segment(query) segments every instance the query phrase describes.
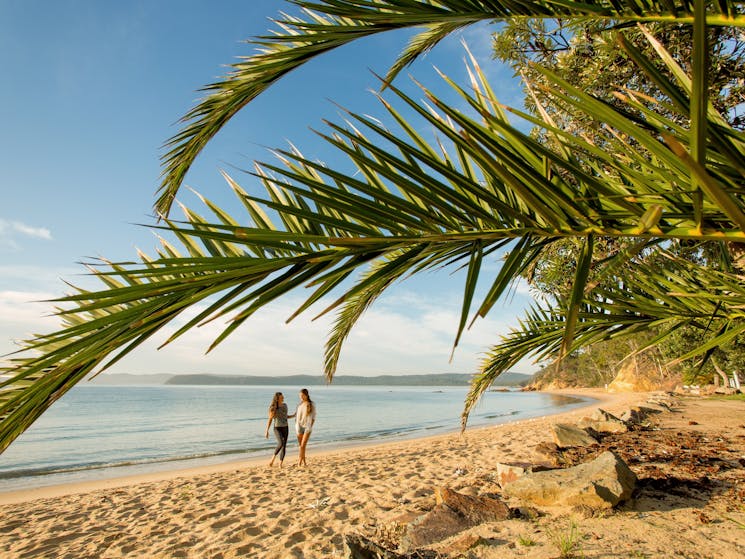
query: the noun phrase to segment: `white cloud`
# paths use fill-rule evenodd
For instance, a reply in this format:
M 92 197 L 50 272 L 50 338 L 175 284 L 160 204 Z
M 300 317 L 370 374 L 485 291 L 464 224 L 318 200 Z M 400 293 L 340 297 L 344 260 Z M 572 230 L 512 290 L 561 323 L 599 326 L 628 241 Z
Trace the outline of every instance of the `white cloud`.
M 324 343 L 334 319 L 333 314 L 312 322 L 313 310 L 285 325 L 285 321 L 302 300 L 285 299 L 279 304 L 260 310 L 207 356 L 205 351 L 225 326 L 225 318 L 191 330 L 160 350 L 156 349 L 177 329 L 202 309 L 194 308 L 161 331 L 114 366 L 109 373 L 199 373 L 265 375 L 322 374 Z M 369 309 L 352 331 L 342 350 L 338 373 L 363 375 L 444 372 L 475 373 L 482 354 L 515 324 L 514 317 L 487 318 L 478 321 L 471 330 L 465 331 L 453 360 L 449 362 L 460 310 L 460 298 L 430 299 L 402 290 Z M 12 340 L 27 337 L 32 333 L 50 332 L 58 327 L 58 318 L 46 316 L 51 312 L 51 304 L 29 302 L 52 297 L 48 294 L 5 291 L 0 293 L 0 355 L 16 348 Z M 533 368 L 528 364 L 522 364 L 513 370 L 530 372 Z
M 42 227 L 33 227 L 18 221 L 9 221 L 4 219 L 0 219 L 0 234 L 5 235 L 14 232 L 27 236 L 49 240 L 53 239 L 52 238 L 50 230 Z
M 0 218 L 0 249 L 4 249 L 10 251 L 19 251 L 21 247 L 16 237 L 28 237 L 45 240 L 52 240 L 51 230 L 41 227 L 34 227 L 18 221 L 13 221 Z

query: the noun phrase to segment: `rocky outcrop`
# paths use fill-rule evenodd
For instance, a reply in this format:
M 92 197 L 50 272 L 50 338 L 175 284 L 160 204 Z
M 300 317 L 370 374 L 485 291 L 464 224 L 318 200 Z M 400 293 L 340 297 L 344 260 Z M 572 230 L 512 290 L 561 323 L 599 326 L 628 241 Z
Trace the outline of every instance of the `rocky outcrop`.
M 634 359 L 630 359 L 623 364 L 612 382 L 607 387 L 608 392 L 647 392 L 659 389 L 660 387 L 657 383 L 652 380 L 652 375 L 640 371 Z
M 506 496 L 518 498 L 539 505 L 554 505 L 587 506 L 593 508 L 611 508 L 630 497 L 636 485 L 636 476 L 620 458 L 610 451 L 606 451 L 592 461 L 570 468 L 531 473 L 505 486 L 503 491 Z

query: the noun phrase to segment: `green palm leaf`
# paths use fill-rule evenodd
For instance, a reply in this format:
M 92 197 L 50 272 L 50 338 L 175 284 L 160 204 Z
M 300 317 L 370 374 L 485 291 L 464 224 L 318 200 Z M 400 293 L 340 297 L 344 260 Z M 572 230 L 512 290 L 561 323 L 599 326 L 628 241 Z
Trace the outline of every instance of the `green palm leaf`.
M 683 0 L 649 1 L 642 5 L 634 1 L 621 0 L 613 2 L 600 0 L 577 1 L 533 0 L 510 1 L 476 0 L 465 2 L 458 0 L 328 0 L 318 2 L 293 0 L 303 11 L 302 18 L 286 15 L 275 21 L 279 29 L 273 34 L 248 41 L 257 47 L 257 53 L 234 64 L 225 79 L 204 87 L 206 97 L 183 117 L 184 128 L 166 143 L 168 150 L 164 156 L 164 172 L 156 208 L 160 214 L 167 215 L 188 169 L 205 145 L 235 114 L 280 78 L 315 57 L 363 37 L 398 29 L 424 27 L 424 31 L 412 39 L 409 45 L 394 64 L 386 78 L 389 84 L 402 69 L 449 34 L 462 27 L 483 21 L 492 21 L 518 16 L 554 18 L 587 16 L 621 22 L 666 21 L 691 24 L 694 19 L 690 3 Z M 732 25 L 745 26 L 745 17 L 740 13 L 739 2 L 728 0 L 716 4 L 706 15 L 708 25 Z
M 745 283 L 742 275 L 710 270 L 702 275 L 700 266 L 659 249 L 657 256 L 667 261 L 665 266 L 651 265 L 639 260 L 623 275 L 624 281 L 595 291 L 590 298 L 585 299 L 577 316 L 572 344 L 567 351 L 574 351 L 598 342 L 632 335 L 640 331 L 655 330 L 661 333 L 649 341 L 639 352 L 660 344 L 677 329 L 683 326 L 695 326 L 704 331 L 716 332 L 687 354 L 678 357 L 677 362 L 706 354 L 711 349 L 726 344 L 745 331 Z M 480 373 L 474 376 L 464 409 L 462 420 L 465 427 L 469 414 L 481 396 L 501 374 L 521 360 L 530 357 L 539 361 L 552 360 L 561 353 L 570 314 L 569 309 L 534 306 L 520 322 L 520 327 L 514 329 L 489 351 L 483 360 Z

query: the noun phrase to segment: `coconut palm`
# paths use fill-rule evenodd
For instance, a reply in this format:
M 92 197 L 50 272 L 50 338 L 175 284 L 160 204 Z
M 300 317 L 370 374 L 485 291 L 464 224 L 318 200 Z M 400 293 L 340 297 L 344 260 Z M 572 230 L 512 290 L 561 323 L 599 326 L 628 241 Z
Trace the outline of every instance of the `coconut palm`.
M 743 278 L 725 249 L 715 271 L 674 255 L 676 241 L 718 243 L 725 247 L 745 241 L 745 136 L 729 126 L 706 99 L 706 25 L 745 25 L 737 2 L 721 2 L 707 10 L 704 3 L 434 1 L 396 0 L 330 0 L 294 3 L 309 9 L 304 18 L 284 17 L 277 34 L 255 40 L 262 52 L 235 65 L 231 76 L 207 88 L 209 95 L 185 117 L 185 129 L 170 141 L 158 207 L 162 220 L 151 227 L 168 234 L 154 258 L 141 254 L 139 263 L 93 262 L 92 273 L 103 282 L 100 291 L 79 290 L 57 301 L 62 329 L 26 340 L 0 383 L 0 450 L 8 444 L 75 383 L 112 365 L 189 308 L 198 311 L 167 340 L 166 344 L 197 325 L 224 318 L 228 324 L 209 349 L 220 343 L 264 305 L 300 287 L 311 289 L 294 316 L 326 301 L 321 313 L 337 312 L 325 353 L 325 375 L 333 378 L 343 342 L 360 316 L 390 285 L 423 271 L 446 267 L 466 269 L 463 303 L 454 346 L 470 320 L 482 317 L 548 246 L 564 239 L 575 239 L 582 247 L 571 292 L 565 299 L 534 306 L 516 330 L 492 348 L 473 384 L 463 416 L 496 377 L 523 356 L 560 356 L 594 342 L 654 327 L 660 332 L 654 343 L 681 326 L 697 326 L 707 333 L 706 340 L 687 357 L 702 356 L 745 330 Z M 693 75 L 688 77 L 650 34 L 648 38 L 669 71 L 663 74 L 618 32 L 619 44 L 666 96 L 664 111 L 633 91 L 618 92 L 625 105 L 615 108 L 584 93 L 550 72 L 539 69 L 556 100 L 604 124 L 612 133 L 602 149 L 557 127 L 544 110 L 532 115 L 502 106 L 473 58 L 469 64 L 470 83 L 463 87 L 442 76 L 471 110 L 459 111 L 422 85 L 425 101 L 415 101 L 394 84 L 396 72 L 451 31 L 470 23 L 524 15 L 534 17 L 585 16 L 620 22 L 669 21 L 694 25 Z M 276 149 L 277 162 L 257 163 L 252 175 L 265 186 L 265 197 L 253 196 L 225 175 L 246 213 L 236 218 L 203 197 L 209 219 L 186 207 L 180 221 L 168 214 L 187 169 L 200 150 L 233 114 L 283 75 L 312 57 L 363 36 L 408 26 L 425 26 L 381 83 L 390 98 L 379 98 L 395 130 L 370 117 L 349 112 L 345 123 L 330 123 L 318 136 L 350 159 L 355 172 L 343 172 L 307 158 L 297 149 Z M 484 298 L 474 300 L 483 262 L 499 256 L 503 262 Z M 623 249 L 599 263 L 593 257 L 596 238 L 618 238 Z M 552 138 L 550 147 L 512 125 L 510 118 L 526 119 Z M 418 133 L 417 118 L 435 128 L 438 138 L 430 142 Z M 688 117 L 689 127 L 669 117 L 672 112 Z

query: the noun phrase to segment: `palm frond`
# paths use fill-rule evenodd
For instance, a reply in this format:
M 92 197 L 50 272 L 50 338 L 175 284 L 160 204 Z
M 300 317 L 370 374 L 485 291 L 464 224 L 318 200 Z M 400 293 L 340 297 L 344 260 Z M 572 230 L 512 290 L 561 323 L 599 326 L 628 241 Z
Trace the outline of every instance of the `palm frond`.
M 601 0 L 571 1 L 529 0 L 510 2 L 495 0 L 475 0 L 465 3 L 459 0 L 337 0 L 314 1 L 292 0 L 303 11 L 301 16 L 284 15 L 274 21 L 279 29 L 272 34 L 249 40 L 257 49 L 256 53 L 232 65 L 230 73 L 222 80 L 203 87 L 206 97 L 180 120 L 185 127 L 165 143 L 162 180 L 155 209 L 162 215 L 167 215 L 188 170 L 202 149 L 233 116 L 280 78 L 314 58 L 358 39 L 380 33 L 407 28 L 425 27 L 425 31 L 414 37 L 387 74 L 386 83 L 391 83 L 401 70 L 449 34 L 462 27 L 483 21 L 494 21 L 518 16 L 547 18 L 590 17 L 626 22 L 666 21 L 691 24 L 695 18 L 691 3 L 685 0 L 664 0 L 644 2 L 643 6 L 635 1 L 620 0 L 612 2 Z M 741 13 L 740 1 L 724 0 L 714 4 L 704 16 L 708 25 L 745 26 L 745 18 Z
M 745 331 L 745 283 L 742 275 L 712 270 L 702 274 L 699 265 L 659 249 L 655 253 L 656 259 L 636 262 L 623 277 L 622 281 L 597 290 L 584 301 L 578 314 L 571 346 L 566 351 L 577 351 L 595 343 L 651 330 L 659 332 L 638 352 L 660 344 L 681 326 L 692 326 L 711 333 L 686 354 L 676 358 L 676 362 L 704 355 L 712 349 L 726 344 Z M 517 328 L 498 342 L 484 357 L 478 374 L 474 376 L 462 415 L 462 427 L 466 426 L 469 414 L 482 395 L 502 373 L 507 371 L 522 359 L 529 358 L 541 361 L 561 356 L 571 309 L 536 305 L 529 309 Z

